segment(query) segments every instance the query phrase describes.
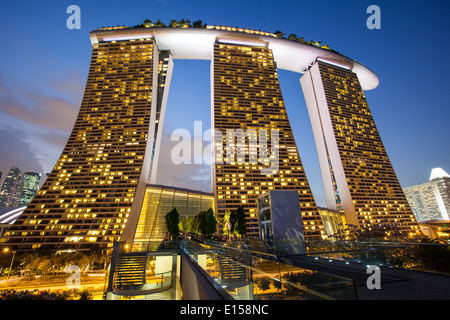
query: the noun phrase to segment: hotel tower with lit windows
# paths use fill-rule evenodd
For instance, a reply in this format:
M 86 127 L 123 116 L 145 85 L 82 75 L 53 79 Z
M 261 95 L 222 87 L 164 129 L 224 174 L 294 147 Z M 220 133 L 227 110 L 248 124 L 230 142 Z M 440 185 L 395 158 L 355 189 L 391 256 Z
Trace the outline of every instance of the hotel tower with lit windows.
M 331 210 L 342 206 L 347 222 L 364 228 L 387 220 L 396 223 L 405 234 L 418 233 L 418 228 L 379 136 L 362 90 L 375 89 L 379 80 L 372 71 L 357 62 L 325 48 L 280 38 L 274 34 L 246 29 L 209 26 L 205 28 L 132 28 L 124 27 L 99 29 L 91 32 L 92 51 L 91 64 L 81 107 L 70 137 L 52 172 L 32 202 L 5 234 L 8 244 L 24 250 L 46 246 L 59 250 L 88 250 L 93 244 L 109 249 L 116 240 L 135 241 L 137 230 L 147 230 L 166 213 L 153 208 L 161 203 L 147 199 L 161 199 L 167 188 L 155 185 L 167 99 L 174 59 L 192 59 L 211 60 L 211 106 L 212 132 L 241 129 L 245 131 L 278 130 L 278 170 L 262 175 L 265 164 L 249 162 L 251 150 L 247 147 L 245 161 L 218 161 L 216 153 L 212 157 L 212 194 L 203 196 L 199 209 L 211 205 L 219 216 L 240 206 L 245 208 L 249 236 L 258 236 L 257 198 L 270 190 L 297 190 L 306 239 L 327 237 L 326 232 L 308 182 L 287 114 L 278 80 L 277 68 L 302 73 L 301 82 L 314 133 L 328 206 Z M 161 240 L 163 235 L 153 233 L 148 239 L 141 235 L 139 240 Z M 199 196 L 200 192 L 183 191 L 187 198 Z M 223 135 L 223 145 L 227 145 L 228 135 Z M 219 141 L 213 137 L 214 144 Z
M 318 153 L 326 199 L 327 207 L 333 209 L 343 209 L 347 224 L 352 224 L 369 232 L 373 225 L 388 224 L 395 224 L 400 231 L 409 235 L 416 235 L 418 230 L 416 220 L 400 185 L 382 142 L 359 81 L 357 75 L 345 66 L 316 61 L 300 80 L 311 120 Z

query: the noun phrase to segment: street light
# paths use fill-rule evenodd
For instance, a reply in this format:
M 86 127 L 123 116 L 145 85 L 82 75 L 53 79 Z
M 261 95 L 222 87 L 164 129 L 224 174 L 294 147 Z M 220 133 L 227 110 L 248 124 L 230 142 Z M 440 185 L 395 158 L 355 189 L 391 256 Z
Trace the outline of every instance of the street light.
M 15 256 L 16 251 L 12 251 L 13 253 L 13 255 L 10 266 L 8 273 L 7 280 L 6 282 L 10 281 L 9 280 L 10 275 L 13 263 Z M 11 250 L 7 247 L 6 246 L 3 250 L 3 252 L 8 252 Z

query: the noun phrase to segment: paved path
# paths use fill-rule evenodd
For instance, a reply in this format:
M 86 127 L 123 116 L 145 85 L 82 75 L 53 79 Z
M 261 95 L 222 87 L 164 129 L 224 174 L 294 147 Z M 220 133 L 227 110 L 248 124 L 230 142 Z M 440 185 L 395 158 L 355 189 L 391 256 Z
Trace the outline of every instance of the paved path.
M 410 271 L 411 280 L 405 280 L 383 283 L 381 285 L 381 289 L 375 289 L 369 290 L 367 286 L 361 285 L 356 287 L 359 300 L 450 300 L 450 276 L 426 273 L 422 272 Z

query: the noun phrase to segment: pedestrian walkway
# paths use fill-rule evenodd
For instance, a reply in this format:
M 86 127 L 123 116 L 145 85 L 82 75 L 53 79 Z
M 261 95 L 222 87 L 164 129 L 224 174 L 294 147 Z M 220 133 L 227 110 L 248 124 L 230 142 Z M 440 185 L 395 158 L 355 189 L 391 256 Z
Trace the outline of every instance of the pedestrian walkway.
M 368 289 L 366 285 L 358 285 L 356 288 L 359 300 L 450 300 L 450 276 L 414 271 L 409 271 L 411 280 L 404 280 L 382 283 L 381 284 L 381 289 Z

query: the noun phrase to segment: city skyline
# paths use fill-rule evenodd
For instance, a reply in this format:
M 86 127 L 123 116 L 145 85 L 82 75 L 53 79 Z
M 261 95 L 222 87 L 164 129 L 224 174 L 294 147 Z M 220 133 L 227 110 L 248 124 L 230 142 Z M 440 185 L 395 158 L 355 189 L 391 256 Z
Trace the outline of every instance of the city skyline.
M 381 30 L 369 30 L 366 26 L 368 2 L 359 2 L 354 6 L 322 2 L 313 5 L 285 4 L 302 11 L 322 9 L 322 18 L 318 21 L 302 16 L 302 21 L 292 21 L 294 14 L 277 7 L 272 10 L 277 17 L 260 10 L 260 15 L 246 15 L 245 3 L 241 13 L 236 13 L 220 1 L 212 5 L 218 12 L 202 9 L 203 2 L 199 1 L 184 5 L 180 4 L 166 11 L 175 1 L 159 1 L 147 4 L 157 9 L 152 11 L 138 10 L 131 5 L 127 10 L 119 10 L 126 5 L 116 3 L 99 15 L 101 6 L 79 1 L 77 5 L 81 8 L 81 30 L 68 30 L 66 24 L 68 3 L 51 2 L 42 4 L 29 3 L 19 10 L 11 4 L 6 4 L 2 14 L 1 29 L 16 19 L 17 25 L 13 34 L 2 33 L 2 40 L 7 44 L 1 54 L 2 62 L 0 77 L 0 126 L 1 148 L 8 151 L 1 160 L 3 176 L 14 163 L 23 171 L 50 172 L 61 152 L 73 126 L 82 99 L 90 57 L 89 31 L 104 26 L 126 25 L 131 26 L 142 23 L 146 19 L 168 23 L 173 19 L 202 20 L 206 24 L 237 26 L 272 32 L 278 30 L 321 42 L 371 68 L 381 78 L 379 87 L 365 92 L 379 130 L 402 187 L 425 181 L 431 168 L 440 167 L 448 171 L 448 150 L 442 142 L 449 130 L 445 123 L 445 104 L 445 89 L 450 81 L 444 77 L 450 68 L 445 58 L 445 43 L 440 43 L 448 37 L 448 21 L 443 18 L 449 11 L 449 3 L 434 1 L 427 7 L 381 2 Z M 193 133 L 194 121 L 203 121 L 203 130 L 209 129 L 210 107 L 209 86 L 209 61 L 179 61 L 175 60 L 171 87 L 168 100 L 166 120 L 165 142 L 170 142 L 170 135 L 176 128 L 185 128 Z M 324 205 L 323 189 L 311 127 L 299 82 L 300 74 L 280 70 L 279 76 L 287 111 L 292 123 L 293 132 L 317 205 Z M 203 191 L 210 191 L 210 170 L 208 166 L 177 167 L 160 160 L 163 164 L 159 170 L 161 182 L 168 179 L 167 171 L 183 178 L 164 183 L 182 187 L 188 183 Z M 438 69 L 431 63 L 429 68 L 419 67 L 418 58 L 424 61 L 439 60 Z M 192 67 L 200 71 L 186 82 L 186 77 Z M 191 111 L 183 117 L 178 116 L 187 103 Z M 170 148 L 165 148 L 161 156 L 170 156 Z M 386 63 L 388 52 L 396 63 Z M 412 73 L 417 77 L 417 82 L 411 81 Z M 438 51 L 431 48 L 435 46 L 444 49 Z M 410 56 L 404 59 L 406 50 Z

